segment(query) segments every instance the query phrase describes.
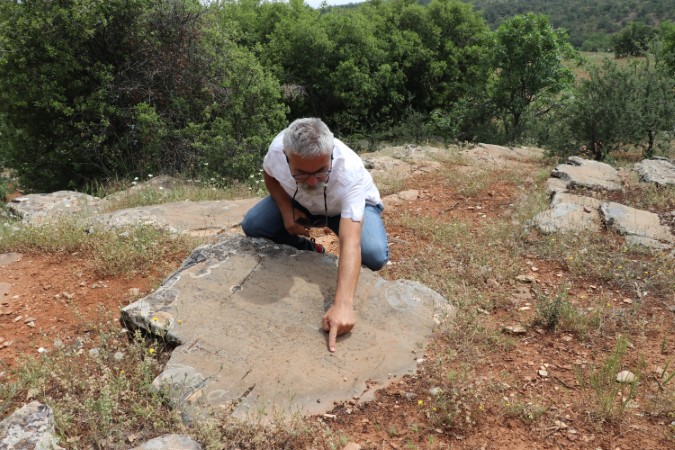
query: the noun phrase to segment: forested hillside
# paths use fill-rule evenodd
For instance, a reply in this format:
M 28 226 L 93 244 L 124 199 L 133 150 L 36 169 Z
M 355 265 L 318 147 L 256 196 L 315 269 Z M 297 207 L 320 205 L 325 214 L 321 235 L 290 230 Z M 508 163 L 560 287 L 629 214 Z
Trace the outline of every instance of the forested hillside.
M 627 65 L 608 62 L 604 68 L 586 67 L 584 79 L 575 79 L 575 70 L 582 59 L 546 15 L 530 13 L 510 16 L 492 31 L 473 7 L 459 0 L 432 0 L 426 7 L 409 0 L 376 0 L 348 8 L 313 9 L 299 0 L 288 3 L 246 0 L 205 3 L 195 0 L 63 0 L 0 1 L 0 164 L 19 175 L 22 185 L 35 189 L 85 188 L 101 181 L 163 173 L 210 180 L 249 180 L 258 170 L 270 138 L 297 117 L 321 117 L 337 135 L 358 150 L 375 146 L 381 140 L 415 142 L 424 140 L 535 144 L 560 154 L 585 152 L 598 160 L 633 145 L 648 155 L 669 151 L 674 124 L 675 23 L 664 21 L 656 28 L 625 27 L 617 54 L 646 56 Z
M 482 12 L 484 18 L 489 26 L 494 29 L 506 19 L 515 15 L 531 12 L 548 15 L 554 27 L 567 29 L 571 42 L 576 48 L 584 50 L 599 50 L 608 45 L 607 37 L 621 30 L 631 22 L 639 21 L 652 26 L 658 26 L 662 21 L 675 19 L 675 2 L 670 0 L 483 0 L 462 0 L 473 5 Z

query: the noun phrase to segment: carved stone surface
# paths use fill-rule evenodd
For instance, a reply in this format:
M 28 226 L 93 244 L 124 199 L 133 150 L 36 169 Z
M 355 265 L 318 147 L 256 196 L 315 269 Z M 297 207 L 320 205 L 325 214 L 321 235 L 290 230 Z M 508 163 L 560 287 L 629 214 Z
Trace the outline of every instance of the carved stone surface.
M 187 417 L 195 417 L 214 407 L 229 405 L 237 417 L 263 420 L 275 411 L 286 413 L 317 414 L 333 409 L 333 401 L 346 401 L 357 395 L 361 397 L 384 385 L 393 377 L 413 372 L 434 325 L 455 312 L 440 295 L 420 284 L 404 280 L 389 282 L 367 269 L 362 269 L 354 304 L 358 323 L 350 333 L 338 339 L 337 351 L 332 354 L 327 351 L 327 335 L 320 329 L 321 317 L 334 299 L 337 273 L 337 257 L 275 245 L 267 240 L 230 236 L 215 244 L 198 248 L 156 292 L 123 309 L 124 322 L 162 334 L 178 344 L 158 385 L 172 386 L 174 403 Z

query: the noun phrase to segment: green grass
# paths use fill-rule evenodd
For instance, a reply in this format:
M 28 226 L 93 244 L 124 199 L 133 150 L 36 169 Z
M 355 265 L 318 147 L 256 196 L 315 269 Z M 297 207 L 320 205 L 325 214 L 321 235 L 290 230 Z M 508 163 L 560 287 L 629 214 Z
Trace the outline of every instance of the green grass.
M 105 206 L 106 211 L 110 211 L 187 200 L 193 201 L 228 200 L 268 195 L 260 172 L 258 177 L 253 176 L 245 182 L 226 182 L 214 178 L 205 180 L 194 180 L 170 179 L 167 187 L 154 185 L 147 183 L 138 186 L 135 181 L 111 182 L 105 185 L 101 185 L 89 188 L 98 196 L 105 198 L 108 202 Z
M 196 239 L 186 236 L 178 236 L 147 226 L 128 227 L 124 229 L 109 229 L 84 217 L 64 217 L 58 221 L 42 225 L 25 225 L 19 222 L 6 222 L 4 226 L 0 226 L 0 252 L 64 254 L 78 254 L 89 261 L 94 271 L 100 276 L 112 276 L 134 272 L 147 273 L 160 264 L 164 264 L 174 255 L 180 259 L 176 261 L 176 265 L 199 243 Z

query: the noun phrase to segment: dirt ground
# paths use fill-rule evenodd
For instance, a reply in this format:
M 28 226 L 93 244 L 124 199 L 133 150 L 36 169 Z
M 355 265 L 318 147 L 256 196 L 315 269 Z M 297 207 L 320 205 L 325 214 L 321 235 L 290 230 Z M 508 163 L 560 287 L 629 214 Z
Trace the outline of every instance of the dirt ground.
M 656 449 L 675 448 L 671 420 L 644 414 L 649 393 L 659 389 L 656 375 L 645 377 L 635 402 L 629 405 L 620 422 L 600 424 L 587 411 L 587 390 L 581 389 L 576 373 L 604 356 L 615 346 L 615 333 L 593 337 L 591 342 L 563 333 L 532 329 L 522 335 L 504 336 L 503 326 L 527 322 L 535 313 L 531 300 L 517 295 L 530 287 L 518 282 L 501 284 L 489 281 L 484 288 L 503 293 L 504 300 L 482 315 L 482 326 L 509 342 L 498 352 L 473 357 L 470 370 L 464 370 L 460 362 L 453 363 L 442 335 L 430 344 L 417 376 L 404 377 L 378 393 L 374 401 L 362 404 L 357 401 L 337 406 L 325 420 L 334 432 L 366 448 L 389 449 L 421 448 L 484 449 Z M 118 320 L 120 308 L 147 294 L 166 274 L 99 279 L 93 278 L 86 262 L 76 255 L 23 255 L 19 261 L 0 267 L 0 283 L 8 283 L 0 299 L 0 357 L 3 365 L 12 366 L 20 355 L 31 354 L 81 340 L 85 348 L 95 323 Z M 516 201 L 517 189 L 511 182 L 497 181 L 469 199 L 430 175 L 423 175 L 407 181 L 406 186 L 420 190 L 420 198 L 384 212 L 385 223 L 390 222 L 394 214 L 428 215 L 439 221 L 462 219 L 477 227 L 510 213 L 509 205 Z M 565 283 L 570 284 L 570 300 L 581 307 L 599 301 L 606 302 L 619 313 L 633 311 L 634 292 L 608 289 L 596 280 L 572 277 L 564 266 L 523 254 L 520 273 L 532 276 L 538 285 L 552 291 Z M 673 313 L 667 309 L 673 298 L 647 296 L 633 319 L 644 324 L 644 332 L 631 343 L 646 362 L 645 373 L 652 374 L 657 366 L 664 367 L 672 356 L 675 344 Z M 438 424 L 429 378 L 423 374 L 438 371 L 439 361 L 448 361 L 443 370 L 454 369 L 458 374 L 467 373 L 473 378 L 463 383 L 477 394 L 462 409 L 455 426 L 445 427 Z M 388 278 L 398 278 L 398 262 L 417 256 L 428 243 L 409 230 L 387 225 L 391 243 L 391 263 L 381 274 Z M 337 252 L 336 239 L 327 235 L 321 239 L 332 253 Z M 466 400 L 471 393 L 456 397 Z M 621 238 L 608 234 L 608 240 Z

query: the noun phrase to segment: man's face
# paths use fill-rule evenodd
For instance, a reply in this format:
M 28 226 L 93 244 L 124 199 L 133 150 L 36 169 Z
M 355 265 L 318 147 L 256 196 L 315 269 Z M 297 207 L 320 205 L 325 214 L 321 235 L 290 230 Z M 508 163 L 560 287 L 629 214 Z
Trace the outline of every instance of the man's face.
M 313 157 L 300 157 L 297 155 L 288 155 L 288 161 L 289 167 L 292 175 L 296 181 L 299 189 L 311 193 L 316 192 L 323 189 L 327 182 L 332 166 L 331 155 L 324 155 Z

